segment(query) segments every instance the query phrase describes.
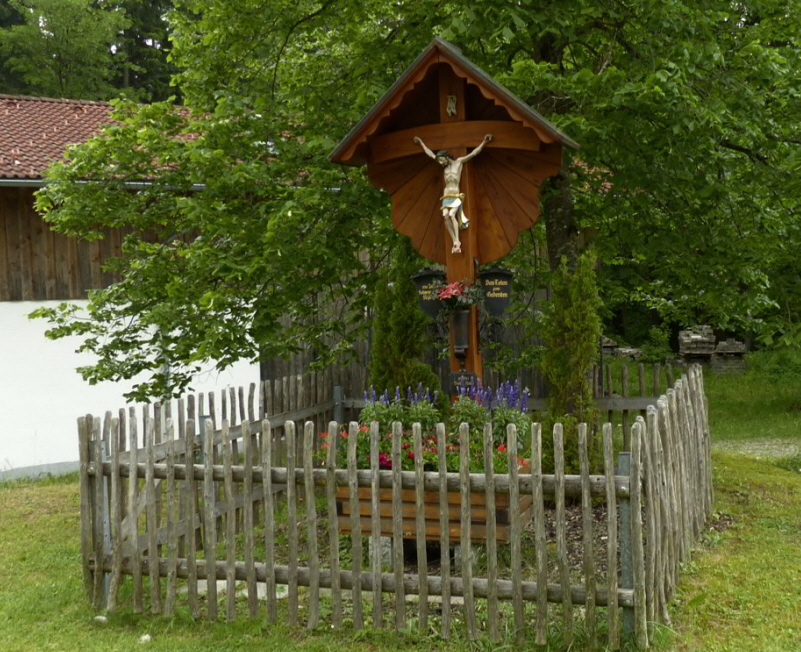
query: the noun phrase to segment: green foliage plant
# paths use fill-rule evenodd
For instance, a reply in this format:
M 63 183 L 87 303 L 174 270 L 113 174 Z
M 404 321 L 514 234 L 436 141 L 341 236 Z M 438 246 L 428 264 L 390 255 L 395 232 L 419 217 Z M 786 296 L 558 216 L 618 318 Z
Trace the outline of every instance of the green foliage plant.
M 548 381 L 550 391 L 548 417 L 543 424 L 543 467 L 553 470 L 553 424 L 563 424 L 564 457 L 566 472 L 574 473 L 579 471 L 578 446 L 578 422 L 588 423 L 589 432 L 588 445 L 591 456 L 597 449 L 593 429 L 597 417 L 588 370 L 597 359 L 601 322 L 598 312 L 600 305 L 595 275 L 595 256 L 590 250 L 579 255 L 574 269 L 570 269 L 564 256 L 552 279 L 553 298 L 546 312 L 543 327 L 544 348 L 540 365 Z M 597 456 L 590 459 L 593 468 L 597 463 Z
M 642 353 L 639 360 L 646 363 L 660 363 L 673 356 L 669 343 L 669 334 L 667 326 L 663 325 L 661 326 L 653 326 L 649 329 L 647 339 L 640 347 Z
M 24 19 L 24 23 L 0 30 L 0 49 L 8 66 L 24 79 L 27 89 L 34 94 L 60 98 L 87 99 L 106 99 L 115 94 L 111 84 L 113 72 L 111 47 L 121 31 L 130 26 L 130 20 L 125 13 L 88 0 L 11 0 L 10 4 Z
M 543 326 L 544 349 L 541 358 L 541 368 L 548 381 L 551 394 L 549 398 L 549 414 L 559 416 L 567 414 L 575 415 L 581 420 L 590 420 L 594 406 L 591 383 L 587 372 L 592 364 L 597 361 L 601 324 L 598 312 L 600 304 L 595 275 L 595 256 L 590 250 L 579 256 L 574 270 L 569 269 L 567 261 L 564 257 L 552 278 L 552 300 L 546 310 Z
M 798 21 L 799 1 L 753 4 L 716 0 L 707 2 L 547 3 L 474 0 L 470 3 L 282 0 L 185 0 L 168 10 L 173 87 L 185 104 L 178 116 L 167 104 L 120 104 L 103 136 L 71 149 L 65 161 L 52 167 L 38 205 L 55 231 L 95 240 L 110 228 L 124 228 L 123 255 L 107 265 L 121 280 L 117 287 L 92 294 L 87 314 L 45 310 L 52 337 L 77 336 L 95 361 L 81 371 L 90 382 L 139 378 L 135 399 L 177 393 L 188 384 L 196 368 L 288 354 L 312 345 L 328 363 L 347 352 L 367 328 L 365 313 L 382 287 L 370 263 L 385 260 L 393 239 L 387 196 L 372 186 L 363 170 L 332 165 L 327 158 L 336 144 L 369 110 L 436 33 L 456 44 L 470 59 L 581 144 L 581 150 L 563 166 L 573 201 L 566 229 L 591 230 L 602 266 L 598 278 L 607 309 L 636 302 L 670 323 L 708 323 L 718 329 L 751 331 L 764 342 L 801 342 L 799 263 L 801 164 L 798 147 L 801 104 L 797 101 L 801 64 Z M 521 284 L 532 278 L 542 221 L 509 254 Z M 121 180 L 150 182 L 133 194 Z M 532 324 L 535 307 L 515 312 Z
M 416 287 L 411 277 L 419 265 L 419 259 L 408 238 L 398 236 L 398 245 L 395 250 L 392 264 L 382 276 L 379 286 L 384 286 L 376 295 L 373 324 L 373 348 L 369 371 L 371 385 L 378 388 L 404 388 L 423 386 L 427 391 L 439 393 L 440 387 L 439 379 L 432 369 L 420 360 L 425 351 L 429 339 L 427 332 L 428 319 L 419 307 Z

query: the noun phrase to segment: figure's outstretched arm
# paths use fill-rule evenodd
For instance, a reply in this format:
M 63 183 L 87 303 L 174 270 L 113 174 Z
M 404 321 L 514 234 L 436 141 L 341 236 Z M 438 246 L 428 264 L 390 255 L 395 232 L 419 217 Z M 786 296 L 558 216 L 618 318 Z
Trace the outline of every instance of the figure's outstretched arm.
M 436 159 L 436 154 L 429 148 L 425 144 L 419 137 L 414 137 L 414 142 L 422 147 L 423 150 L 426 155 L 433 159 Z
M 487 143 L 491 141 L 494 137 L 490 134 L 487 134 L 479 145 L 473 151 L 466 155 L 457 159 L 458 162 L 462 163 L 469 160 L 473 158 L 481 152 Z

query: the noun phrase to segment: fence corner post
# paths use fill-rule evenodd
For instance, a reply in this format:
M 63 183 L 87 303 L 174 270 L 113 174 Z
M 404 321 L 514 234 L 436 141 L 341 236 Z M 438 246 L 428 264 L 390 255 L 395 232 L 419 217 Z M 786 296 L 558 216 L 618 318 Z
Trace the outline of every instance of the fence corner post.
M 620 588 L 634 590 L 633 555 L 630 498 L 621 496 L 618 500 L 619 530 L 620 546 L 619 544 L 621 576 Z M 634 607 L 623 606 L 622 627 L 624 640 L 633 640 L 635 631 L 635 616 Z M 616 474 L 628 478 L 630 474 L 631 462 L 631 453 L 627 451 L 618 453 L 618 462 Z
M 333 419 L 338 425 L 342 425 L 344 422 L 344 415 L 343 396 L 342 387 L 336 384 L 333 388 L 333 401 L 334 405 L 333 410 Z

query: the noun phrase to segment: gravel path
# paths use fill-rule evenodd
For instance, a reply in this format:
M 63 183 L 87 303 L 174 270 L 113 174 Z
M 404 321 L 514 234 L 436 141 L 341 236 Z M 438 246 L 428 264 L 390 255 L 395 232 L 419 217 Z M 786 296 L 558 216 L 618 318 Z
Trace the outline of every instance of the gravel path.
M 795 439 L 755 439 L 757 440 L 731 441 L 719 441 L 712 444 L 714 449 L 743 453 L 757 457 L 770 458 L 777 459 L 801 454 L 801 440 Z

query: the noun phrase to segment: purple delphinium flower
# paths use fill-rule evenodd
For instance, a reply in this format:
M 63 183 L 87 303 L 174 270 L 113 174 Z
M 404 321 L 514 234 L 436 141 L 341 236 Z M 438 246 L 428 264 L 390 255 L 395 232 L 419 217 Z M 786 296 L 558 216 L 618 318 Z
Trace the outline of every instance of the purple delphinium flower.
M 400 387 L 398 386 L 396 386 L 395 399 L 396 401 L 400 401 L 401 397 L 400 392 Z
M 371 390 L 372 402 L 375 403 L 376 399 L 376 394 L 375 389 L 372 385 L 371 388 Z

